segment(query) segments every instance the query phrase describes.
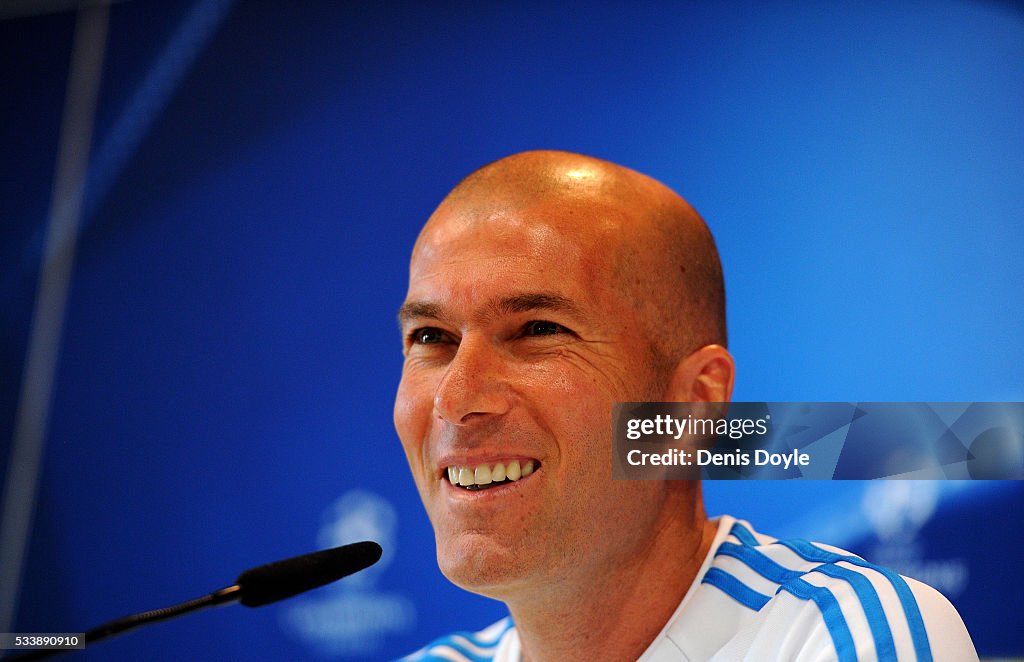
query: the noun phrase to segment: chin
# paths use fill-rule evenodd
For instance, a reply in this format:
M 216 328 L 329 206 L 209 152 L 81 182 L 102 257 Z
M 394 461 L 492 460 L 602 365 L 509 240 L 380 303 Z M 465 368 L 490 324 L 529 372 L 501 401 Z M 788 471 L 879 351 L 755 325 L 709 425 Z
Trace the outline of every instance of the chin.
M 439 538 L 437 548 L 437 561 L 442 574 L 454 584 L 465 590 L 500 600 L 512 587 L 528 579 L 530 574 L 521 553 L 485 535 L 474 533 L 464 533 L 448 538 L 443 544 Z

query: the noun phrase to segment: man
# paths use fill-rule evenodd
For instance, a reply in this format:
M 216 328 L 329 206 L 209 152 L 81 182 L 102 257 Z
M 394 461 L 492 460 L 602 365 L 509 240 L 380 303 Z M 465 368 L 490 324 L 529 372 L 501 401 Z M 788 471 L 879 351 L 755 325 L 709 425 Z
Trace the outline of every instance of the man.
M 681 197 L 650 177 L 605 161 L 565 152 L 526 152 L 493 163 L 468 176 L 445 198 L 422 230 L 412 253 L 408 296 L 399 313 L 406 359 L 394 409 L 395 424 L 436 536 L 438 562 L 443 573 L 458 586 L 506 602 L 511 616 L 482 632 L 444 637 L 409 659 L 584 660 L 977 659 L 961 619 L 942 596 L 926 586 L 874 568 L 833 548 L 775 541 L 730 518 L 707 520 L 698 481 L 614 481 L 610 473 L 612 403 L 641 401 L 722 402 L 730 400 L 735 366 L 726 348 L 723 276 L 712 236 L 698 215 Z

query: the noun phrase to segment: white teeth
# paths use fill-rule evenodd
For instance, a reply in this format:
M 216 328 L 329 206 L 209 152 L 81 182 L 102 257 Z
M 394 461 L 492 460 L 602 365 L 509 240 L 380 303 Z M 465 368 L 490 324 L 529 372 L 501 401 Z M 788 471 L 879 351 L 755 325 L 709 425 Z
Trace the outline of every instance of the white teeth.
M 537 464 L 534 460 L 525 460 L 521 462 L 517 460 L 513 460 L 507 463 L 498 463 L 492 466 L 484 464 L 475 467 L 465 466 L 451 466 L 447 468 L 447 477 L 451 484 L 464 487 L 482 486 L 509 481 L 516 481 L 529 475 L 535 471 Z

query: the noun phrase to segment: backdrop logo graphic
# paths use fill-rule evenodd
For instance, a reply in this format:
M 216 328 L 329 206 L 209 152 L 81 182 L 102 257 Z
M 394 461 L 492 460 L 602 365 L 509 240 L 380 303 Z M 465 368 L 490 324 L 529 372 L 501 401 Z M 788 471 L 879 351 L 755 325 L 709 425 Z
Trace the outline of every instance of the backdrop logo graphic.
M 962 559 L 926 559 L 926 545 L 919 534 L 936 512 L 940 495 L 939 483 L 931 481 L 879 481 L 870 483 L 865 490 L 862 502 L 862 510 L 873 528 L 878 541 L 868 558 L 869 561 L 894 569 L 901 574 L 929 584 L 950 598 L 954 598 L 966 589 L 969 579 L 968 564 Z
M 416 612 L 413 602 L 406 594 L 381 590 L 378 585 L 393 557 L 396 547 L 397 515 L 391 503 L 381 496 L 365 490 L 353 490 L 344 494 L 325 510 L 317 542 L 322 549 L 365 540 L 374 540 L 381 544 L 384 551 L 381 560 L 372 567 L 329 586 L 314 594 L 297 598 L 280 610 L 282 628 L 322 654 L 341 657 L 370 655 L 381 650 L 387 637 L 409 634 L 416 625 Z

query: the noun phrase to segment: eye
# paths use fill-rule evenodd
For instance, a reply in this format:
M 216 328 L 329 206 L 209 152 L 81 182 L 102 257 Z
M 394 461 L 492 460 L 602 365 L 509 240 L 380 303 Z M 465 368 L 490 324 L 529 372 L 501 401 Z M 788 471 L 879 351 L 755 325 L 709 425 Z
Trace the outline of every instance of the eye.
M 416 329 L 409 334 L 409 340 L 412 345 L 427 345 L 438 344 L 446 341 L 449 337 L 447 333 L 442 330 L 435 327 L 425 327 Z
M 553 335 L 565 332 L 569 330 L 556 323 L 544 320 L 535 320 L 527 323 L 523 328 L 523 336 L 538 336 Z

